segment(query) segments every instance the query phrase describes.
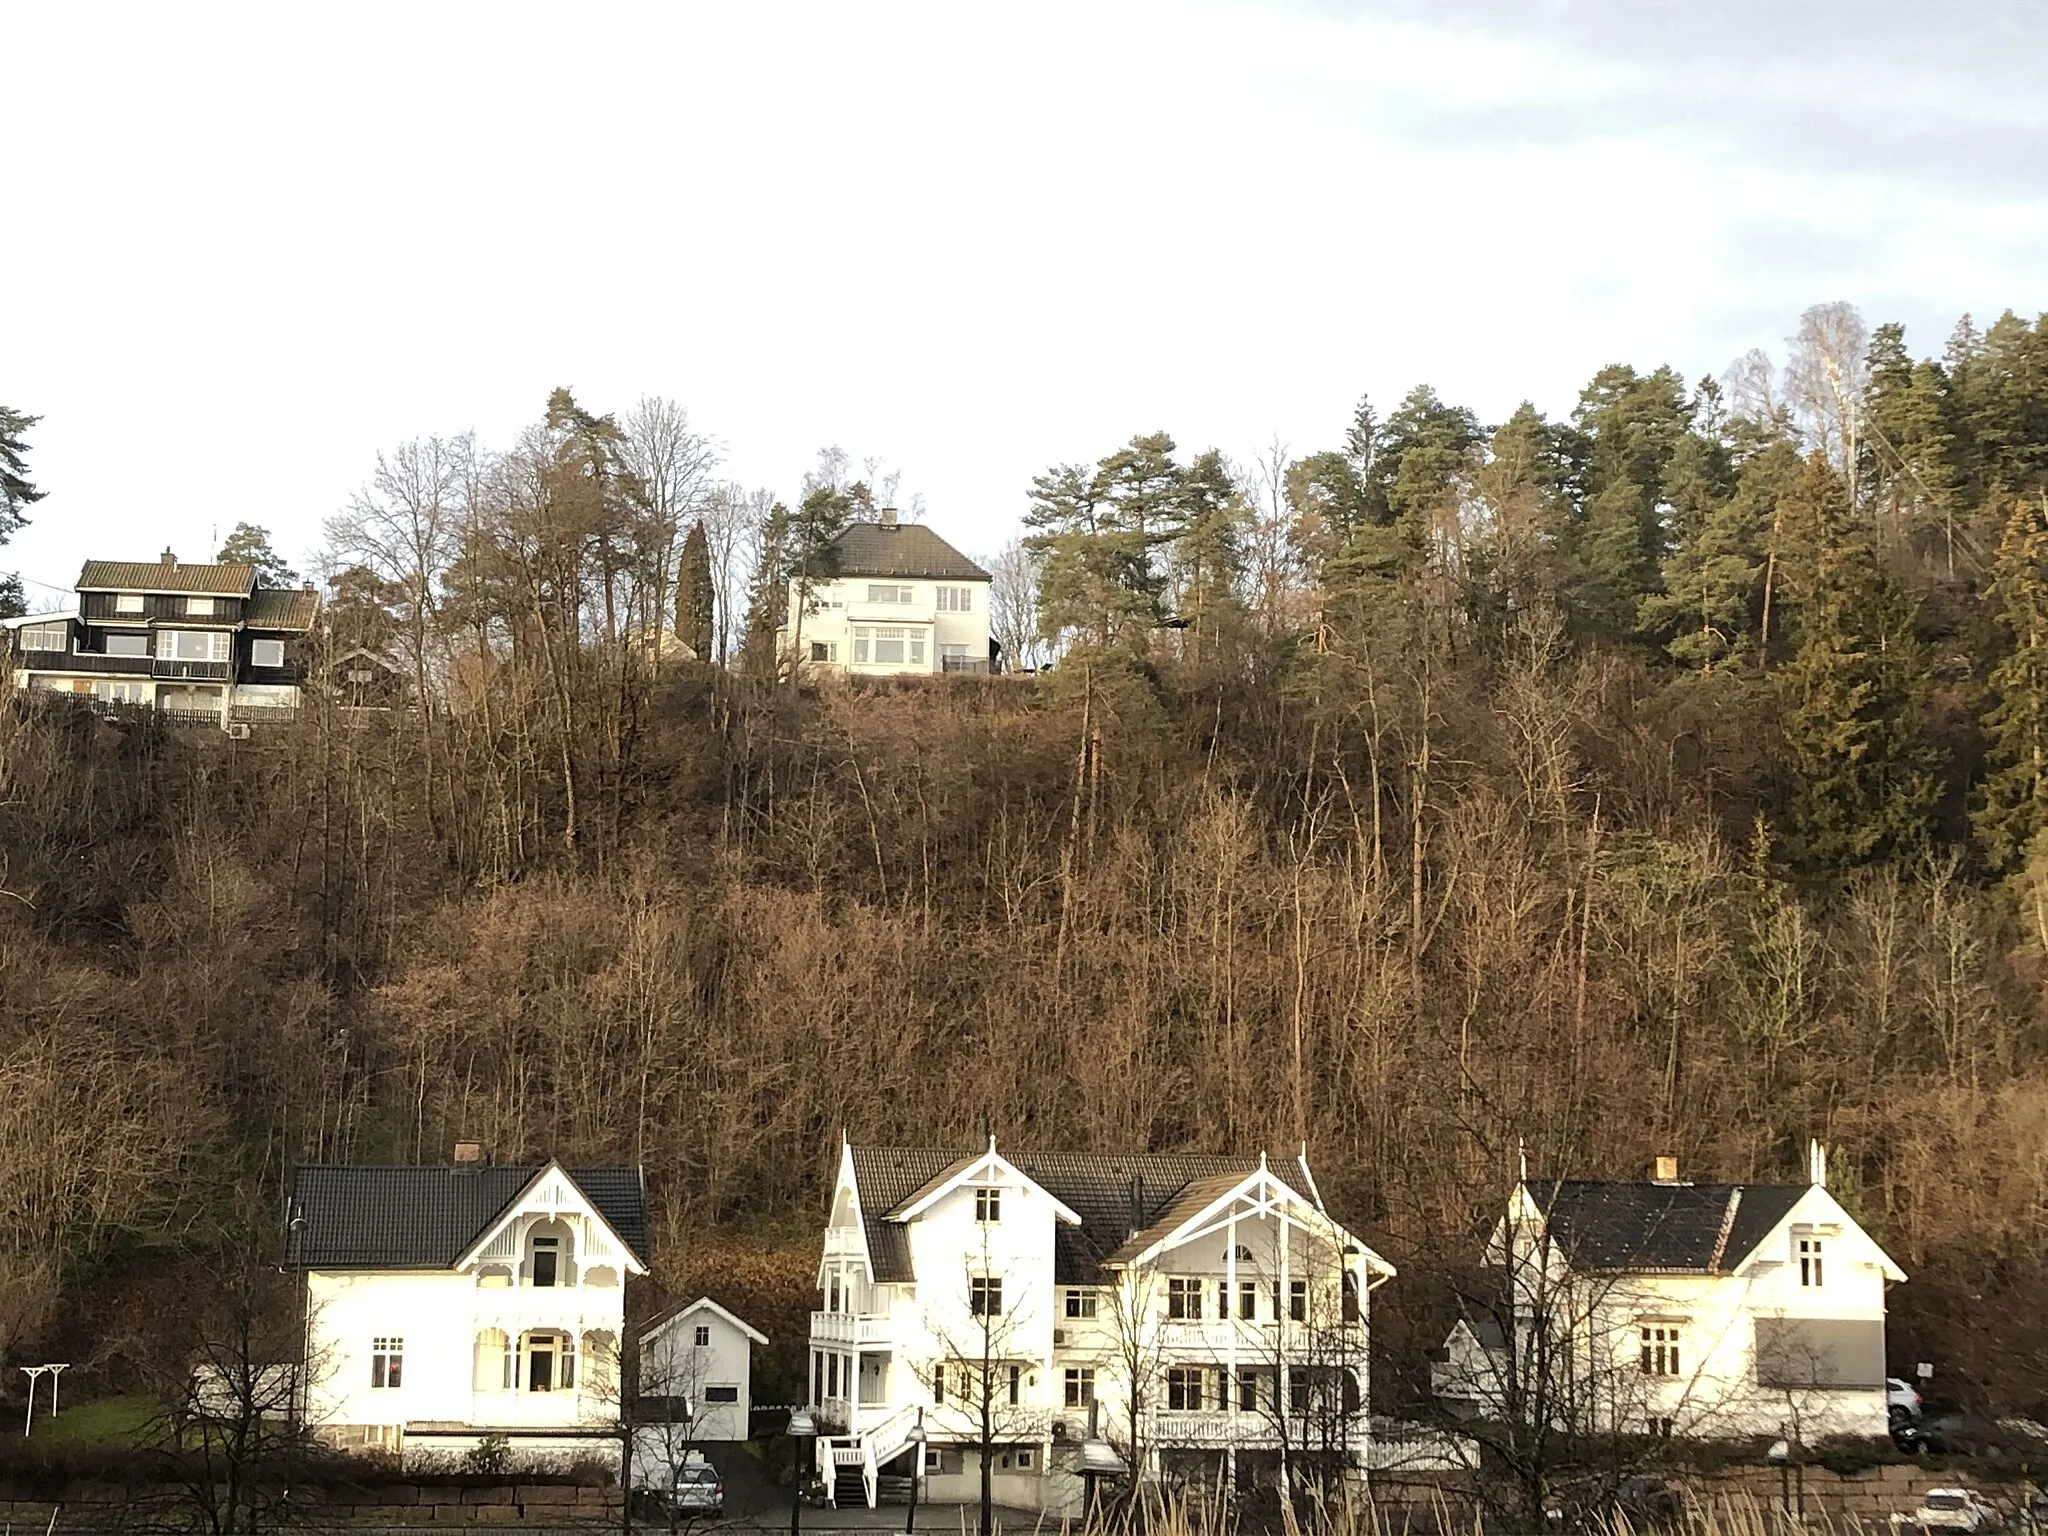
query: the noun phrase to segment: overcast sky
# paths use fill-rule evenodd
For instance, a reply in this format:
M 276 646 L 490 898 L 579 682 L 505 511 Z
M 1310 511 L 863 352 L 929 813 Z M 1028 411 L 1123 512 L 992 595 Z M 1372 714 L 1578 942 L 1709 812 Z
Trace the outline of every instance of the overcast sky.
M 725 476 L 788 492 L 825 443 L 899 467 L 937 528 L 969 551 L 991 550 L 1012 532 L 1032 474 L 1053 462 L 1097 458 L 1140 430 L 1248 457 L 1277 433 L 1298 452 L 1333 445 L 1361 391 L 1384 405 L 1421 380 L 1497 421 L 1525 397 L 1560 415 L 1603 363 L 1674 364 L 1693 379 L 1757 344 L 1780 353 L 1802 307 L 1847 298 L 1935 352 L 1959 313 L 2048 307 L 2048 97 L 2037 87 L 2048 17 L 2040 1 L 1854 4 L 1839 0 L 1389 0 L 1376 4 L 706 4 L 101 5 L 0 0 L 0 139 L 7 147 L 0 402 L 40 415 L 31 467 L 49 494 L 0 563 L 66 585 L 83 557 L 205 556 L 238 519 L 265 524 L 302 564 L 381 447 L 435 431 L 506 443 L 560 383 L 600 411 L 667 394 L 725 446 Z

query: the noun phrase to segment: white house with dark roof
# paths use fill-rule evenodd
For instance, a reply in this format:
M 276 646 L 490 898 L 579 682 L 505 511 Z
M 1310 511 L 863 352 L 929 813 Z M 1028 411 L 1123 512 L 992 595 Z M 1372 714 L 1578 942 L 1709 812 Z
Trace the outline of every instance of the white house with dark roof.
M 985 1458 L 999 1504 L 1070 1510 L 1080 1494 L 1072 1467 L 1091 1425 L 1144 1473 L 1222 1478 L 1269 1475 L 1288 1457 L 1357 1466 L 1367 1446 L 1367 1297 L 1393 1270 L 1326 1211 L 1305 1158 L 1003 1151 L 992 1140 L 980 1151 L 843 1146 L 819 1268 L 820 1304 L 810 1326 L 810 1395 L 829 1431 L 818 1442 L 819 1469 L 835 1502 L 874 1502 L 902 1488 L 915 1465 L 912 1428 L 923 1427 L 929 1497 L 975 1499 Z
M 1436 1394 L 1467 1417 L 1539 1416 L 1584 1430 L 1634 1432 L 1708 1439 L 1784 1435 L 1807 1443 L 1832 1434 L 1883 1435 L 1888 1428 L 1885 1343 L 1886 1287 L 1906 1275 L 1827 1190 L 1825 1151 L 1814 1143 L 1805 1184 L 1694 1183 L 1680 1179 L 1675 1158 L 1659 1158 L 1655 1178 L 1637 1181 L 1521 1180 L 1489 1241 L 1486 1258 L 1501 1277 L 1496 1295 L 1473 1298 L 1431 1368 Z
M 925 525 L 900 522 L 893 510 L 883 510 L 875 523 L 853 523 L 833 541 L 817 575 L 806 584 L 791 581 L 785 623 L 778 632 L 777 651 L 809 671 L 864 675 L 909 675 L 992 671 L 995 659 L 990 644 L 990 575 Z
M 675 1473 L 706 1442 L 739 1442 L 750 1438 L 752 1350 L 770 1343 L 766 1335 L 707 1295 L 663 1310 L 641 1324 L 637 1332 L 638 1387 L 634 1417 L 634 1484 L 640 1487 L 672 1486 Z
M 181 563 L 168 549 L 154 562 L 86 561 L 77 582 L 77 609 L 9 621 L 11 668 L 17 688 L 216 720 L 229 729 L 279 718 L 298 705 L 306 673 L 307 643 L 317 619 L 319 600 L 313 588 L 261 588 L 250 564 Z
M 453 1165 L 426 1167 L 304 1166 L 297 1171 L 287 1213 L 285 1264 L 303 1276 L 306 1317 L 305 1421 L 321 1436 L 345 1448 L 381 1448 L 413 1459 L 460 1455 L 488 1436 L 504 1436 L 522 1462 L 562 1462 L 618 1455 L 619 1353 L 624 1333 L 626 1282 L 647 1272 L 649 1254 L 643 1182 L 638 1168 L 495 1167 L 482 1162 L 466 1144 Z

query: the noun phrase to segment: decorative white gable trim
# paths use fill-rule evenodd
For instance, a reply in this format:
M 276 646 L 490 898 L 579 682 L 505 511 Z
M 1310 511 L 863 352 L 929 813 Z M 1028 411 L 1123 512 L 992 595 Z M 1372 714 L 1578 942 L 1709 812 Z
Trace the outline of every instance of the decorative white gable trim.
M 582 1215 L 591 1224 L 577 1259 L 582 1266 L 594 1263 L 619 1264 L 635 1276 L 648 1273 L 645 1265 L 557 1161 L 551 1160 L 509 1204 L 499 1217 L 452 1266 L 462 1270 L 479 1262 L 516 1262 L 520 1253 L 517 1225 L 520 1217 L 541 1214 L 549 1216 Z
M 657 1335 L 699 1313 L 709 1312 L 727 1321 L 755 1344 L 765 1346 L 771 1342 L 767 1336 L 706 1295 L 671 1313 L 643 1330 L 640 1336 L 643 1346 Z
M 1769 1258 L 1769 1249 L 1788 1255 L 1792 1229 L 1799 1227 L 1833 1227 L 1867 1250 L 1862 1260 L 1873 1264 L 1893 1283 L 1903 1283 L 1907 1278 L 1906 1273 L 1845 1210 L 1823 1185 L 1814 1184 L 1794 1204 L 1785 1217 L 1745 1253 L 1728 1256 L 1730 1269 L 1738 1270 L 1756 1261 L 1778 1262 Z
M 1261 1167 L 1125 1262 L 1132 1269 L 1152 1264 L 1167 1251 L 1227 1229 L 1234 1220 L 1284 1214 L 1308 1228 L 1319 1229 L 1327 1241 L 1355 1244 L 1368 1270 L 1382 1280 L 1393 1277 L 1395 1268 L 1327 1214 L 1320 1204 L 1302 1196 L 1262 1163 Z
M 858 1182 L 853 1163 L 850 1141 L 842 1128 L 842 1149 L 840 1170 L 833 1198 L 833 1211 L 837 1208 L 838 1195 L 842 1190 L 848 1195 L 851 1206 L 852 1227 L 859 1245 L 860 1255 L 870 1278 L 874 1273 L 874 1264 L 868 1238 Z M 827 1253 L 821 1248 L 815 1283 L 822 1288 L 826 1282 Z
M 901 1223 L 915 1220 L 940 1199 L 961 1187 L 984 1182 L 993 1174 L 998 1174 L 1042 1195 L 1050 1202 L 1057 1219 L 1075 1226 L 1082 1224 L 1079 1215 L 998 1153 L 992 1137 L 988 1150 L 948 1178 L 929 1189 L 912 1204 L 895 1213 L 891 1219 Z

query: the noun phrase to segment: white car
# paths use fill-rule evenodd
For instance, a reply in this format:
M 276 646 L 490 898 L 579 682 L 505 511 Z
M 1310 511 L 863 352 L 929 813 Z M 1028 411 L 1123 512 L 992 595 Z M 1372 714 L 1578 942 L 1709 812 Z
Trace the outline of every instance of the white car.
M 1885 1378 L 1888 1418 L 1895 1421 L 1902 1417 L 1918 1420 L 1922 1410 L 1921 1394 L 1911 1384 L 1900 1378 Z
M 1911 1518 L 1925 1531 L 1952 1531 L 1974 1534 L 1996 1530 L 2001 1522 L 1997 1512 L 1972 1490 L 1957 1488 L 1934 1488 L 1926 1493 L 1922 1506 Z

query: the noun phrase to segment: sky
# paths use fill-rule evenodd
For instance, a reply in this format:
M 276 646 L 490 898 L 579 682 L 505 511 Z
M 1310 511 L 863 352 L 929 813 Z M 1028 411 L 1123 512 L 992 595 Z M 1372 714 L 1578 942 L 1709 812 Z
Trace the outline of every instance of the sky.
M 1844 298 L 1936 353 L 1959 315 L 2048 309 L 2048 97 L 2031 77 L 2048 42 L 2048 6 L 1980 0 L 1379 0 L 1375 3 L 661 4 L 128 5 L 0 0 L 0 140 L 9 146 L 0 270 L 0 403 L 37 415 L 30 466 L 47 495 L 0 558 L 33 582 L 68 587 L 84 558 L 207 557 L 237 521 L 260 523 L 303 570 L 382 448 L 435 432 L 506 446 L 560 384 L 600 412 L 666 395 L 723 447 L 720 477 L 789 494 L 825 444 L 897 469 L 936 529 L 968 552 L 991 552 L 1014 533 L 1033 475 L 1156 430 L 1248 460 L 1277 440 L 1298 454 L 1336 445 L 1361 393 L 1385 408 L 1420 381 L 1497 422 L 1525 398 L 1560 416 L 1603 364 L 1672 365 L 1696 379 L 1756 345 L 1780 355 L 1805 306 Z

